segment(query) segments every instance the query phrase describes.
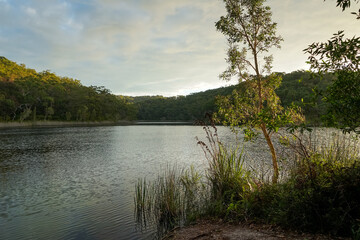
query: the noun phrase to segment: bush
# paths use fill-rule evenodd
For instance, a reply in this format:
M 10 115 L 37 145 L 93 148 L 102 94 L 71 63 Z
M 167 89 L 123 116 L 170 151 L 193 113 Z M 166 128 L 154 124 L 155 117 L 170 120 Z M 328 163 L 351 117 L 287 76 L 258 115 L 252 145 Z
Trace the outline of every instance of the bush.
M 291 171 L 287 180 L 277 185 L 269 184 L 265 184 L 252 193 L 248 200 L 251 207 L 251 214 L 254 219 L 260 219 L 269 223 L 277 224 L 288 228 L 311 232 L 316 232 L 341 236 L 351 236 L 359 233 L 360 215 L 360 163 L 357 145 L 350 145 L 332 144 L 312 152 L 307 157 L 300 160 Z
M 234 150 L 224 147 L 218 139 L 216 127 L 204 127 L 208 142 L 197 141 L 202 147 L 208 162 L 208 167 L 202 176 L 192 168 L 183 172 L 170 170 L 150 184 L 145 181 L 140 180 L 137 186 L 137 196 L 135 200 L 138 212 L 147 212 L 149 216 L 153 216 L 158 225 L 168 224 L 167 229 L 193 220 L 202 216 L 207 216 L 224 218 L 230 221 L 251 221 L 274 224 L 290 229 L 316 233 L 321 233 L 360 239 L 360 172 L 359 145 L 357 140 L 352 141 L 335 136 L 332 140 L 327 139 L 327 144 L 301 146 L 302 150 L 296 153 L 305 153 L 299 155 L 291 170 L 287 173 L 288 177 L 278 184 L 256 180 L 251 172 L 244 168 L 244 156 L 242 151 Z

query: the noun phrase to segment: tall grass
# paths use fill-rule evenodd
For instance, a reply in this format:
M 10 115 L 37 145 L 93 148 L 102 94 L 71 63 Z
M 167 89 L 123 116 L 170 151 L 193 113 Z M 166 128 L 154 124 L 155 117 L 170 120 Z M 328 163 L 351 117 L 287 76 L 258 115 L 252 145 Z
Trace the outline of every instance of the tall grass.
M 147 228 L 149 222 L 152 223 L 152 219 L 151 215 L 153 204 L 153 197 L 152 190 L 151 192 L 152 187 L 149 182 L 145 179 L 138 179 L 138 182 L 136 183 L 135 190 L 134 202 L 135 208 L 135 217 L 141 228 Z
M 256 178 L 262 174 L 250 172 L 245 165 L 244 151 L 238 148 L 234 149 L 224 146 L 218 139 L 216 126 L 205 126 L 206 141 L 197 140 L 204 152 L 208 164 L 206 170 L 201 174 L 192 167 L 188 169 L 169 168 L 154 181 L 150 182 L 140 179 L 136 187 L 135 205 L 139 220 L 145 223 L 150 220 L 159 226 L 158 232 L 163 232 L 176 226 L 180 226 L 203 216 L 221 217 L 230 220 L 264 222 L 302 231 L 316 232 L 359 239 L 360 233 L 360 147 L 359 140 L 356 136 L 333 133 L 325 138 L 321 138 L 315 133 L 307 134 L 291 133 L 287 139 L 287 146 L 293 154 L 288 161 L 290 167 L 281 182 L 276 184 Z
M 191 222 L 201 216 L 208 215 L 218 215 L 226 212 L 227 206 L 232 201 L 242 199 L 245 192 L 249 191 L 252 185 L 250 176 L 250 172 L 245 170 L 243 166 L 244 160 L 244 153 L 236 150 L 227 150 L 218 139 L 217 134 L 217 130 L 215 126 L 209 127 L 204 127 L 207 138 L 207 143 L 198 140 L 198 143 L 202 148 L 208 161 L 208 166 L 202 174 L 201 174 L 192 167 L 188 169 L 182 169 L 167 167 L 164 173 L 158 176 L 157 180 L 150 182 L 140 179 L 135 187 L 135 206 L 137 219 L 139 223 L 145 224 L 150 221 L 157 224 L 162 231 Z
M 225 147 L 221 142 L 218 137 L 217 129 L 215 125 L 203 127 L 206 134 L 207 142 L 208 143 L 198 140 L 198 143 L 202 148 L 208 163 L 208 167 L 205 173 L 206 179 L 209 186 L 210 202 L 207 206 L 207 213 L 214 215 L 226 215 L 229 204 L 233 202 L 242 201 L 247 193 L 253 188 L 253 182 L 251 176 L 251 172 L 244 167 L 244 162 L 245 156 L 243 151 L 239 151 L 239 148 Z
M 156 180 L 150 182 L 142 179 L 139 179 L 135 187 L 135 211 L 137 222 L 144 226 L 148 224 L 155 224 L 157 227 L 157 234 L 161 235 L 168 230 L 178 226 L 182 226 L 187 221 L 193 219 L 203 211 L 203 205 L 206 201 L 206 187 L 202 182 L 202 177 L 192 166 L 188 169 L 180 169 L 176 167 L 167 166 L 163 174 L 159 174 Z

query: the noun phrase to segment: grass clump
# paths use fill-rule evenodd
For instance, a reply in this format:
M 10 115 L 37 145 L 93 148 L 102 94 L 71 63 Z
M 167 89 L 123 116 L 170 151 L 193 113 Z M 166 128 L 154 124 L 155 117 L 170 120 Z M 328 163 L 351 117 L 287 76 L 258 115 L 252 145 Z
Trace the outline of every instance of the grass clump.
M 228 206 L 234 201 L 240 201 L 251 188 L 251 183 L 250 172 L 245 170 L 243 166 L 244 160 L 244 154 L 236 150 L 229 150 L 222 145 L 217 136 L 217 130 L 215 126 L 211 127 L 203 127 L 206 131 L 208 143 L 198 140 L 198 143 L 202 148 L 208 161 L 208 168 L 201 174 L 192 167 L 188 169 L 167 168 L 164 174 L 158 176 L 155 181 L 150 182 L 140 179 L 136 185 L 135 205 L 137 221 L 144 225 L 150 221 L 156 224 L 160 229 L 160 231 L 166 231 L 176 226 L 180 226 L 193 221 L 202 216 L 226 216 Z
M 184 224 L 185 220 L 193 219 L 195 215 L 199 213 L 202 209 L 202 199 L 207 197 L 203 194 L 199 195 L 200 192 L 205 193 L 204 189 L 205 187 L 202 183 L 200 174 L 192 167 L 186 170 L 180 170 L 176 167 L 170 167 L 168 166 L 163 174 L 159 175 L 154 181 L 148 181 L 141 179 L 139 179 L 135 187 L 135 211 L 137 222 L 141 223 L 144 226 L 155 223 L 158 229 L 158 234 L 162 234 L 168 230 Z
M 202 175 L 193 168 L 180 171 L 171 169 L 151 183 L 141 179 L 137 184 L 135 202 L 138 215 L 151 217 L 155 223 L 168 229 L 205 216 L 222 218 L 232 221 L 246 221 L 275 224 L 289 229 L 307 232 L 320 233 L 336 236 L 352 237 L 354 239 L 360 239 L 360 156 L 359 141 L 348 135 L 334 135 L 329 138 L 315 141 L 311 139 L 305 141 L 303 136 L 294 137 L 289 146 L 296 155 L 291 165 L 281 182 L 275 184 L 269 181 L 260 180 L 255 177 L 262 174 L 249 171 L 244 164 L 245 154 L 237 149 L 226 148 L 218 139 L 216 127 L 204 127 L 207 139 L 206 143 L 198 140 L 207 159 L 208 166 Z M 315 136 L 308 135 L 308 139 Z
M 234 206 L 234 203 L 238 203 L 243 201 L 248 193 L 253 189 L 253 184 L 251 176 L 251 172 L 244 167 L 244 162 L 245 156 L 243 151 L 239 151 L 239 148 L 234 149 L 225 147 L 219 140 L 216 126 L 210 126 L 212 127 L 206 126 L 204 128 L 207 137 L 208 143 L 198 140 L 198 143 L 202 148 L 207 159 L 208 167 L 205 173 L 210 197 L 210 201 L 206 206 L 206 215 L 226 217 L 231 214 L 231 210 Z

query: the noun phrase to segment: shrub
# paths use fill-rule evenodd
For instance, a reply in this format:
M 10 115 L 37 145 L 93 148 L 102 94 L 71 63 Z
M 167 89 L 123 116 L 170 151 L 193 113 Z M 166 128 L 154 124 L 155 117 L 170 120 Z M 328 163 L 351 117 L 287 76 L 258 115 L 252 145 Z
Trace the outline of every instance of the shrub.
M 171 169 L 151 183 L 139 179 L 135 201 L 138 216 L 153 216 L 154 221 L 160 226 L 165 226 L 165 230 L 203 216 L 221 217 L 231 221 L 235 220 L 252 221 L 274 224 L 291 229 L 309 232 L 329 234 L 336 236 L 352 237 L 359 240 L 360 232 L 360 156 L 358 139 L 352 139 L 352 136 L 334 135 L 332 139 L 327 139 L 326 143 L 319 141 L 315 144 L 310 138 L 308 146 L 297 138 L 293 138 L 300 142 L 299 151 L 294 148 L 297 155 L 296 160 L 284 179 L 279 183 L 264 182 L 254 179 L 254 175 L 244 167 L 244 153 L 236 149 L 226 148 L 218 139 L 216 126 L 205 128 L 207 143 L 198 140 L 208 161 L 208 167 L 202 176 L 192 168 L 181 171 Z
M 355 236 L 359 230 L 360 208 L 360 166 L 358 145 L 348 144 L 344 141 L 339 141 L 340 138 L 336 137 L 320 148 L 313 148 L 299 161 L 291 171 L 287 180 L 277 185 L 270 184 L 266 184 L 252 193 L 248 200 L 251 204 L 251 213 L 254 218 L 286 227 L 303 231 L 314 232 L 343 236 Z

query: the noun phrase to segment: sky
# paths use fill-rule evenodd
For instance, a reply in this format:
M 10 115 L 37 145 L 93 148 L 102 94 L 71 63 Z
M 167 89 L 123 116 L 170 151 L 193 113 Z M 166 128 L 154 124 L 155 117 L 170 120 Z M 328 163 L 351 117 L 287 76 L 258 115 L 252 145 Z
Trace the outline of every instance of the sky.
M 115 94 L 134 96 L 145 95 L 159 95 L 168 96 L 185 95 L 236 83 L 236 80 L 228 83 L 217 78 L 227 67 L 225 60 L 227 47 L 226 38 L 216 30 L 214 24 L 225 12 L 223 1 L 219 0 L 0 0 L 0 55 L 39 71 L 49 70 L 58 75 L 78 79 L 85 85 L 104 86 Z M 274 57 L 273 71 L 286 72 L 309 68 L 306 62 L 307 56 L 302 52 L 310 43 L 328 40 L 337 30 L 344 30 L 348 38 L 360 33 L 360 24 L 350 12 L 358 9 L 360 5 L 353 4 L 352 8 L 343 13 L 334 0 L 269 0 L 265 3 L 271 7 L 274 21 L 278 23 L 278 32 L 284 39 L 281 49 L 271 51 Z

